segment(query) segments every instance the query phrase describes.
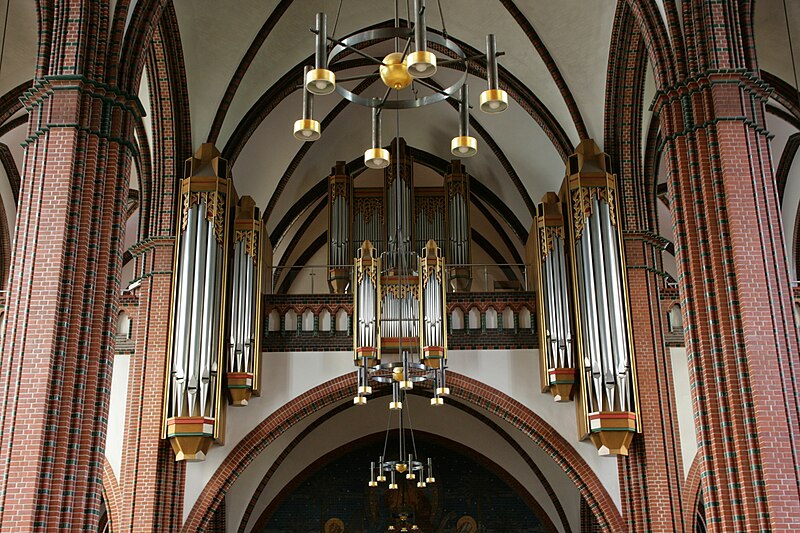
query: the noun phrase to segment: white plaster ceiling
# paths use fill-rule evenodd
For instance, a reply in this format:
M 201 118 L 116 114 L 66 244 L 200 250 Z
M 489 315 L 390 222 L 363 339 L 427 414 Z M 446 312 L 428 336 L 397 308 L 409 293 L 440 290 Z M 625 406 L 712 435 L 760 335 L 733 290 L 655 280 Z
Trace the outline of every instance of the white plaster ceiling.
M 220 101 L 237 65 L 277 2 L 222 2 L 175 0 L 185 59 L 191 111 L 193 142 L 196 146 L 207 138 Z M 537 30 L 573 92 L 590 133 L 602 143 L 603 104 L 608 51 L 615 1 L 605 0 L 587 5 L 579 0 L 568 0 L 566 5 L 547 2 L 517 2 L 519 8 Z M 505 52 L 499 63 L 530 88 L 551 112 L 574 145 L 579 138 L 565 101 L 527 36 L 499 1 L 470 0 L 442 1 L 448 34 L 483 51 L 487 31 L 497 34 L 499 49 Z M 307 29 L 313 25 L 316 11 L 328 12 L 329 31 L 333 31 L 337 1 L 307 0 L 292 3 L 271 32 L 248 69 L 226 115 L 217 144 L 222 149 L 247 111 L 283 74 L 313 53 L 313 36 Z M 528 114 L 513 101 L 508 112 L 494 117 L 479 113 L 477 103 L 486 80 L 470 78 L 473 115 L 501 147 L 534 203 L 547 191 L 557 187 L 563 176 L 563 162 L 550 140 Z M 238 192 L 252 195 L 260 207 L 267 206 L 281 176 L 302 144 L 291 137 L 290 129 L 300 110 L 299 90 L 273 109 L 249 140 L 233 166 Z M 328 173 L 333 161 L 357 159 L 369 145 L 369 110 L 351 105 L 324 131 L 322 140 L 315 143 L 294 173 L 268 222 L 270 230 L 301 195 Z M 457 128 L 456 110 L 443 103 L 425 109 L 401 112 L 402 134 L 411 145 L 450 160 L 448 145 Z M 499 195 L 527 227 L 531 220 L 523 199 L 486 143 L 482 143 L 478 157 L 466 161 L 469 171 Z M 393 18 L 393 0 L 373 2 L 345 0 L 335 36 L 341 36 Z M 321 120 L 340 99 L 338 94 L 315 99 L 315 118 Z M 433 29 L 442 29 L 436 2 L 429 2 L 427 23 Z M 384 142 L 394 136 L 392 112 L 384 120 Z M 405 18 L 405 7 L 401 1 L 401 17 Z M 380 85 L 371 90 L 382 94 Z
M 791 34 L 795 60 L 800 70 L 800 2 L 793 0 L 785 1 L 786 11 L 784 13 L 784 0 L 758 0 L 755 4 L 755 36 L 759 67 L 779 77 L 794 87 L 794 75 L 790 56 L 789 39 L 789 30 Z M 788 14 L 788 30 L 787 27 L 787 18 Z
M 38 36 L 36 18 L 36 3 L 28 0 L 21 1 L 17 0 L 7 2 L 8 16 L 7 33 L 5 37 L 5 43 L 2 53 L 2 65 L 0 69 L 0 95 L 4 94 L 24 81 L 32 79 L 35 73 L 36 59 L 36 49 L 38 41 Z M 5 16 L 5 9 L 0 8 L 0 15 Z

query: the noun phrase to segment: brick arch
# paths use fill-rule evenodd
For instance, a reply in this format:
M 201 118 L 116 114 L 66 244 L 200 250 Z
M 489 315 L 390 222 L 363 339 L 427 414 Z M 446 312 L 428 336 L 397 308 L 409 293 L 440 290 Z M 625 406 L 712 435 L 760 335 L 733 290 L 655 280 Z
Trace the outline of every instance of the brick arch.
M 689 470 L 683 489 L 685 493 L 684 498 L 688 503 L 684 510 L 684 524 L 694 524 L 695 520 L 695 515 L 702 488 L 701 478 L 702 472 L 702 458 L 699 452 L 694 458 Z
M 544 488 L 558 515 L 563 529 L 566 533 L 570 533 L 571 529 L 566 513 L 550 483 L 530 456 L 514 438 L 486 415 L 460 402 L 453 402 L 448 404 L 465 412 L 500 435 L 521 458 L 533 472 Z M 238 533 L 244 533 L 253 511 L 264 489 L 281 464 L 288 458 L 294 448 L 323 422 L 335 416 L 351 406 L 347 403 L 343 403 L 325 413 L 313 424 L 305 428 L 282 452 L 263 477 L 252 496 L 239 525 Z M 384 390 L 374 395 L 377 397 L 388 396 L 389 390 Z M 411 393 L 422 396 L 418 390 Z
M 611 531 L 624 531 L 622 518 L 610 496 L 600 480 L 574 448 L 558 432 L 532 411 L 517 401 L 496 389 L 481 382 L 451 371 L 449 377 L 452 396 L 481 412 L 495 415 L 513 426 L 527 436 L 556 462 L 576 485 L 583 498 L 588 502 L 601 528 Z M 321 384 L 292 400 L 266 418 L 234 447 L 206 485 L 195 504 L 182 528 L 184 532 L 204 531 L 209 525 L 214 513 L 237 478 L 268 445 L 299 421 L 325 407 L 349 398 L 354 395 L 356 386 L 356 375 L 354 371 Z
M 415 431 L 415 436 L 422 436 L 432 442 L 456 451 L 482 466 L 499 478 L 524 501 L 548 532 L 556 533 L 559 532 L 550 516 L 531 492 L 509 472 L 490 458 L 476 451 L 471 447 L 444 437 L 424 431 Z M 283 487 L 267 506 L 255 523 L 251 531 L 262 531 L 270 517 L 277 511 L 288 496 L 299 487 L 301 483 L 331 462 L 348 453 L 348 448 L 337 448 L 318 458 L 310 464 L 297 476 Z M 350 442 L 347 446 L 357 446 L 364 443 L 380 441 L 385 433 L 381 432 L 368 435 Z M 563 520 L 561 524 L 566 533 L 572 532 L 558 500 L 552 501 Z M 238 533 L 244 533 L 247 525 L 244 519 L 240 524 Z M 255 503 L 251 500 L 251 506 Z M 283 454 L 279 459 L 284 458 Z M 274 472 L 271 467 L 270 472 Z
M 103 457 L 102 496 L 105 502 L 108 521 L 113 531 L 115 524 L 119 524 L 118 517 L 118 513 L 123 500 L 118 482 L 111 466 L 105 454 Z

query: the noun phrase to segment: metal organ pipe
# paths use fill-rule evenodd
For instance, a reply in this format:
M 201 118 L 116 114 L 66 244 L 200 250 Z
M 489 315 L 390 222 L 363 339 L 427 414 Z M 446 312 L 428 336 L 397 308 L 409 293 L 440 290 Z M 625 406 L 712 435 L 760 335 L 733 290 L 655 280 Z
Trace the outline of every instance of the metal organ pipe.
M 177 288 L 177 310 L 175 327 L 176 331 L 175 337 L 173 363 L 174 388 L 173 399 L 173 412 L 178 416 L 185 416 L 184 406 L 185 402 L 184 398 L 186 386 L 189 338 L 191 330 L 190 322 L 194 279 L 194 267 L 198 212 L 200 206 L 194 205 L 188 211 L 187 222 L 180 248 L 180 281 Z
M 609 291 L 609 300 L 611 304 L 611 327 L 610 332 L 612 337 L 613 353 L 616 357 L 614 367 L 609 369 L 617 375 L 619 391 L 620 410 L 624 411 L 628 410 L 628 373 L 630 364 L 628 350 L 626 317 L 623 311 L 623 302 L 624 290 L 620 279 L 621 271 L 618 258 L 615 251 L 619 249 L 617 235 L 611 222 L 608 204 L 604 202 L 599 205 L 599 215 L 604 237 L 604 253 L 606 260 Z
M 208 228 L 205 222 L 207 207 L 206 203 L 201 201 L 200 205 L 197 240 L 198 244 L 195 262 L 194 277 L 195 281 L 193 289 L 191 320 L 191 327 L 192 333 L 190 340 L 188 374 L 188 392 L 189 416 L 203 416 L 197 412 L 197 396 L 199 392 L 199 375 L 202 344 L 203 294 L 206 281 L 205 277 L 207 257 L 207 238 Z
M 206 228 L 206 249 L 207 255 L 205 273 L 205 283 L 203 295 L 203 328 L 202 333 L 201 356 L 199 363 L 198 375 L 200 388 L 200 395 L 199 410 L 200 416 L 207 416 L 206 411 L 211 373 L 211 366 L 212 354 L 216 353 L 216 346 L 212 344 L 214 327 L 213 320 L 214 309 L 218 306 L 217 295 L 214 291 L 217 287 L 216 279 L 217 273 L 217 248 L 214 233 L 213 220 L 204 220 Z

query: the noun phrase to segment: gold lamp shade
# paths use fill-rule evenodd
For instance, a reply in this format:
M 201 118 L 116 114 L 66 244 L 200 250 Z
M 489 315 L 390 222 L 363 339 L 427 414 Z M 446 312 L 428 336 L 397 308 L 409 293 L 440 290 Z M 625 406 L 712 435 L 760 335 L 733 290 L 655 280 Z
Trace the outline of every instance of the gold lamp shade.
M 320 124 L 318 121 L 311 119 L 301 119 L 296 121 L 295 120 L 293 131 L 294 137 L 299 140 L 304 141 L 313 141 L 318 140 L 321 136 L 321 129 Z
M 335 74 L 330 70 L 322 68 L 317 68 L 310 71 L 306 74 L 305 83 L 307 89 L 310 92 L 317 95 L 326 95 L 332 93 L 335 89 Z
M 459 136 L 452 139 L 451 144 L 451 153 L 458 157 L 471 157 L 477 154 L 477 141 L 474 137 L 468 136 Z
M 409 75 L 415 78 L 425 78 L 433 76 L 437 72 L 436 56 L 432 53 L 428 51 L 418 51 L 408 54 L 406 61 Z
M 365 151 L 364 156 L 364 163 L 368 168 L 379 169 L 386 168 L 390 163 L 390 155 L 388 150 L 381 148 L 372 148 Z
M 506 91 L 499 89 L 488 89 L 490 90 L 483 91 L 480 96 L 480 109 L 484 112 L 489 114 L 500 113 L 504 111 L 508 108 L 508 97 Z

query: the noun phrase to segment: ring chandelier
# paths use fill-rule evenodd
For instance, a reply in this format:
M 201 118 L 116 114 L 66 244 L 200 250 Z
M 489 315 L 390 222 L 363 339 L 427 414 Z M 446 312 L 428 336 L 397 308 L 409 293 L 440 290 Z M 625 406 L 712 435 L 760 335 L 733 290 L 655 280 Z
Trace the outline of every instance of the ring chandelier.
M 327 18 L 323 12 L 316 15 L 316 27 L 310 31 L 315 34 L 315 66 L 306 66 L 304 74 L 302 118 L 294 123 L 294 136 L 301 141 L 314 141 L 321 137 L 321 124 L 313 118 L 313 97 L 336 92 L 350 102 L 372 109 L 372 147 L 363 153 L 366 167 L 380 169 L 390 165 L 390 153 L 381 146 L 381 110 L 386 109 L 412 109 L 434 104 L 449 98 L 459 103 L 459 133 L 451 142 L 451 153 L 458 157 L 470 157 L 477 154 L 477 140 L 470 135 L 467 75 L 469 61 L 486 60 L 488 89 L 482 92 L 480 99 L 480 110 L 490 114 L 500 113 L 508 109 L 508 97 L 506 91 L 499 89 L 497 56 L 495 36 L 489 33 L 486 38 L 486 54 L 468 56 L 459 45 L 447 36 L 446 31 L 441 35 L 426 32 L 425 0 L 414 0 L 414 23 L 411 29 L 400 26 L 395 2 L 395 27 L 366 30 L 342 40 L 327 35 Z M 333 70 L 349 52 L 357 54 L 378 67 L 377 72 L 337 79 Z M 342 86 L 341 82 L 366 79 L 379 76 L 387 89 L 382 98 L 360 96 Z M 464 67 L 462 75 L 448 87 L 441 88 L 431 78 L 437 71 L 437 66 L 460 65 Z M 387 39 L 395 39 L 395 51 L 379 59 L 361 50 L 371 43 Z M 427 49 L 429 42 L 450 53 L 450 57 L 440 61 L 435 54 Z M 414 90 L 411 98 L 399 98 L 400 91 L 410 86 Z M 417 93 L 417 84 L 432 92 L 419 97 Z M 399 92 L 396 99 L 388 99 L 393 90 Z M 400 51 L 397 44 L 405 39 L 405 47 Z M 328 51 L 329 41 L 333 47 Z

